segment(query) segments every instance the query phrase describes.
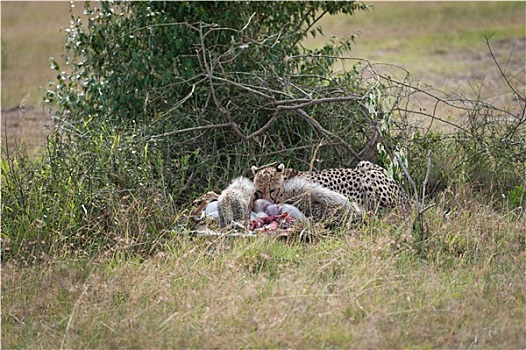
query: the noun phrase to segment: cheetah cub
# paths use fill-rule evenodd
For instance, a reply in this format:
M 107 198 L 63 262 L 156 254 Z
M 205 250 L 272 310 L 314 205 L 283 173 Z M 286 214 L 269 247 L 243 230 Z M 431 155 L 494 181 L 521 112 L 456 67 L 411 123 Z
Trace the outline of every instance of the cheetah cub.
M 249 222 L 251 209 L 255 191 L 253 182 L 247 178 L 240 176 L 242 177 L 235 178 L 227 188 L 223 190 L 217 201 L 220 228 L 225 228 L 229 227 L 236 228 L 246 228 Z

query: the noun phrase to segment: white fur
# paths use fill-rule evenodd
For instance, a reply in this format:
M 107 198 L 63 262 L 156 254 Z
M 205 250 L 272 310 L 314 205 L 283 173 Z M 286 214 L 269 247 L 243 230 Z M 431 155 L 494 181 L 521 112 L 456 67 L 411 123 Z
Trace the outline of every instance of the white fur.
M 247 178 L 243 177 L 239 177 L 234 179 L 230 185 L 223 191 L 219 197 L 217 202 L 219 217 L 219 222 L 221 228 L 237 224 L 242 225 L 246 225 L 250 217 L 251 208 L 255 190 L 253 182 Z
M 361 211 L 356 203 L 352 202 L 345 196 L 320 185 L 309 181 L 306 178 L 296 177 L 283 182 L 282 188 L 278 198 L 280 203 L 288 203 L 297 206 L 300 211 L 306 214 L 310 213 L 313 216 L 318 216 L 317 219 L 320 219 L 332 213 L 330 212 L 349 213 L 356 215 L 360 215 Z

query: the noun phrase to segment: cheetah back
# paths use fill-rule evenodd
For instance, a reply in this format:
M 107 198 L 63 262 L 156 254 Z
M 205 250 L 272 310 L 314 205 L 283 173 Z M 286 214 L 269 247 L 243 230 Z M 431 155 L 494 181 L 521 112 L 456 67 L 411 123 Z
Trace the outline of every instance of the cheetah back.
M 400 203 L 406 206 L 409 201 L 408 197 L 400 186 L 390 177 L 385 174 L 385 170 L 381 167 L 373 163 L 366 161 L 361 161 L 355 169 L 341 168 L 328 169 L 312 172 L 299 172 L 292 169 L 285 169 L 283 164 L 275 168 L 271 167 L 262 169 L 255 172 L 254 182 L 256 189 L 257 195 L 264 198 L 275 202 L 282 190 L 284 181 L 297 177 L 306 179 L 306 180 L 320 185 L 345 196 L 351 200 L 369 209 L 374 210 L 391 208 Z

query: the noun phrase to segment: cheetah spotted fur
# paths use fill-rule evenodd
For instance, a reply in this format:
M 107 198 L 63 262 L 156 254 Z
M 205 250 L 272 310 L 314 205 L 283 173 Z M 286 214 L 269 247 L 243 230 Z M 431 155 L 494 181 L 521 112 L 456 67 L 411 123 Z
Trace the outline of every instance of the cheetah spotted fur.
M 382 167 L 367 161 L 362 161 L 354 169 L 344 168 L 325 169 L 320 171 L 304 172 L 285 168 L 283 163 L 276 167 L 269 167 L 261 169 L 252 166 L 254 177 L 254 184 L 257 198 L 263 198 L 273 201 L 280 197 L 284 183 L 294 178 L 301 178 L 320 185 L 330 190 L 338 193 L 357 203 L 361 208 L 375 212 L 392 208 L 399 204 L 406 208 L 409 204 L 409 198 L 403 189 L 391 178 L 386 175 Z

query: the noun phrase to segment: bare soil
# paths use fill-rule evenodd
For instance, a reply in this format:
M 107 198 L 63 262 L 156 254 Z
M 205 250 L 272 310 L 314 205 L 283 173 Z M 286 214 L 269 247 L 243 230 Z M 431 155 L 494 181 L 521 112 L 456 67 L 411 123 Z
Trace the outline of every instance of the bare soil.
M 2 148 L 7 152 L 12 152 L 21 147 L 18 146 L 24 146 L 26 152 L 32 156 L 37 155 L 44 148 L 46 138 L 49 134 L 53 123 L 50 114 L 46 111 L 44 107 L 34 107 L 32 106 L 26 107 L 19 106 L 11 108 L 1 109 L 1 130 Z

